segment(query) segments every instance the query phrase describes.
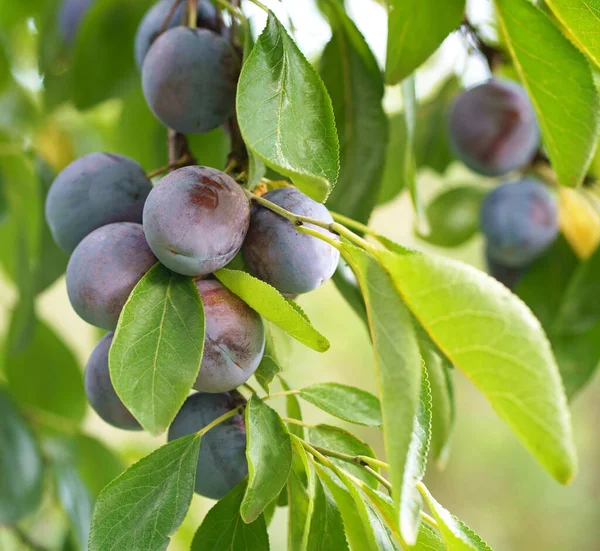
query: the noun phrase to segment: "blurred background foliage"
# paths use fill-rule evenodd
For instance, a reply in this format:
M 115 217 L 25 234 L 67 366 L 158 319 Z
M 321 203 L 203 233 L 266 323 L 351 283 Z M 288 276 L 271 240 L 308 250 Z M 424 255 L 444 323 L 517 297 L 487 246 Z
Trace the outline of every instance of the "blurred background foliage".
M 60 0 L 0 2 L 0 325 L 2 336 L 0 378 L 35 437 L 22 440 L 23 462 L 33 446 L 40 445 L 47 475 L 44 488 L 29 487 L 32 501 L 44 494 L 39 509 L 18 523 L 18 530 L 0 525 L 0 550 L 27 550 L 26 537 L 48 549 L 76 549 L 93 499 L 118 472 L 162 443 L 163 439 L 116 430 L 105 424 L 86 406 L 81 371 L 101 333 L 79 319 L 68 304 L 63 275 L 68 257 L 54 245 L 43 218 L 45 194 L 55 174 L 79 156 L 96 151 L 116 152 L 134 158 L 148 171 L 167 163 L 166 129 L 152 116 L 143 98 L 133 54 L 133 39 L 139 20 L 154 0 L 97 0 L 91 3 L 72 42 L 60 35 Z M 488 540 L 495 549 L 520 550 L 598 549 L 600 498 L 600 442 L 596 435 L 600 417 L 600 382 L 596 379 L 572 402 L 574 427 L 581 462 L 579 475 L 571 487 L 561 488 L 539 469 L 477 391 L 460 373 L 454 372 L 457 413 L 452 449 L 444 470 L 429 468 L 426 483 L 441 503 Z M 406 245 L 451 256 L 483 268 L 483 249 L 477 226 L 479 203 L 490 183 L 453 162 L 444 131 L 448 103 L 461 87 L 486 79 L 486 65 L 464 37 L 454 32 L 416 77 L 419 102 L 416 142 L 419 187 L 428 206 L 432 232 L 426 240 L 415 235 L 413 210 L 407 193 L 402 192 L 406 133 L 398 87 L 387 89 L 384 100 L 389 128 L 387 155 L 372 222 L 376 231 Z M 286 378 L 293 388 L 320 381 L 340 381 L 376 392 L 372 353 L 366 328 L 331 283 L 299 300 L 314 323 L 331 340 L 331 350 L 322 356 L 295 343 L 286 366 Z M 331 33 L 313 2 L 269 2 L 283 20 L 293 24 L 296 41 L 317 66 Z M 600 222 L 576 191 L 561 190 L 561 223 L 566 238 L 580 258 L 588 255 L 597 247 Z M 385 45 L 385 13 L 373 0 L 352 0 L 346 4 L 381 66 Z M 223 169 L 229 149 L 228 135 L 221 129 L 189 139 L 199 163 Z M 172 549 L 186 549 L 211 501 L 195 496 L 188 518 L 172 543 Z M 286 510 L 279 508 L 269 529 L 273 550 L 286 548 Z M 598 330 L 595 325 L 580 353 L 592 372 L 600 355 Z M 495 35 L 487 1 L 471 1 L 471 19 Z M 364 428 L 358 433 L 383 455 L 380 433 Z M 304 415 L 307 422 L 332 422 L 326 415 L 307 404 Z M 257 31 L 265 20 L 253 5 L 243 5 Z M 0 480 L 0 491 L 21 491 L 14 481 Z M 10 411 L 0 407 L 0 424 L 8 423 Z M 430 204 L 430 199 L 447 190 L 453 190 Z M 510 65 L 501 71 L 512 78 Z M 437 216 L 450 210 L 454 216 Z

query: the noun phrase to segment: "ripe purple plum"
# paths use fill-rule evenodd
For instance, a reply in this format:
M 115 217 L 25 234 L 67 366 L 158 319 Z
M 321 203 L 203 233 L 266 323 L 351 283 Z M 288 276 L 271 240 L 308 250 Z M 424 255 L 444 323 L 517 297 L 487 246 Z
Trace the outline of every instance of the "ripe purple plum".
M 142 427 L 125 406 L 117 395 L 110 378 L 108 359 L 110 347 L 113 341 L 114 333 L 107 334 L 97 343 L 87 363 L 84 378 L 86 395 L 91 406 L 104 421 L 118 428 L 129 430 L 138 430 Z
M 95 229 L 114 222 L 134 222 L 141 223 L 144 203 L 152 188 L 151 184 L 140 165 L 131 159 L 120 155 L 105 153 L 92 153 L 74 161 L 59 174 L 50 187 L 45 206 L 47 223 L 58 246 L 66 252 L 72 252 L 80 241 Z
M 203 392 L 222 392 L 232 390 L 244 383 L 254 374 L 262 358 L 265 344 L 265 334 L 262 319 L 259 314 L 219 282 L 214 280 L 198 280 L 196 284 L 200 293 L 204 307 L 206 323 L 206 332 L 203 357 L 199 374 L 194 388 Z
M 225 173 L 208 167 L 192 166 L 178 169 L 165 177 L 154 187 L 145 204 L 143 215 L 143 225 L 148 243 L 159 260 L 170 269 L 181 274 L 191 276 L 204 276 L 225 266 L 239 251 L 248 229 L 250 213 L 249 203 L 241 187 Z
M 115 329 L 122 309 L 132 290 L 142 277 L 157 261 L 146 241 L 142 226 L 134 223 L 122 222 L 104 226 L 96 230 L 82 240 L 73 253 L 69 261 L 66 272 L 67 291 L 73 308 L 81 318 L 93 325 L 109 330 Z
M 300 233 L 291 222 L 265 207 L 256 205 L 252 207 L 250 227 L 242 249 L 246 261 L 252 273 L 287 295 L 301 294 L 314 290 L 331 278 L 336 269 L 339 258 L 339 251 L 327 243 L 315 237 Z M 295 214 L 311 217 L 329 223 L 333 222 L 331 215 L 325 206 L 311 199 L 297 189 L 286 187 L 273 190 L 264 195 L 264 198 Z M 326 230 L 308 224 L 307 226 L 335 238 L 335 236 Z
M 490 176 L 498 176 L 523 167 L 532 159 L 540 145 L 540 134 L 534 110 L 525 90 L 519 84 L 492 79 L 487 82 L 469 89 L 459 95 L 455 102 L 450 114 L 449 125 L 450 142 L 457 157 L 475 172 Z
M 222 125 L 233 115 L 237 82 L 240 65 L 236 52 L 228 42 L 210 30 L 177 26 L 160 35 L 154 42 L 146 54 L 142 67 L 142 87 L 148 105 L 157 118 L 166 126 L 182 133 L 201 133 L 209 131 Z
M 214 427 L 203 436 L 198 461 L 195 484 L 196 493 L 212 499 L 221 499 L 248 475 L 248 467 L 245 453 L 246 443 L 246 428 L 243 415 L 237 414 Z M 171 441 L 197 432 L 222 415 L 229 411 L 245 404 L 245 399 L 236 391 L 216 394 L 197 393 L 188 397 L 170 427 L 168 433 L 168 440 Z

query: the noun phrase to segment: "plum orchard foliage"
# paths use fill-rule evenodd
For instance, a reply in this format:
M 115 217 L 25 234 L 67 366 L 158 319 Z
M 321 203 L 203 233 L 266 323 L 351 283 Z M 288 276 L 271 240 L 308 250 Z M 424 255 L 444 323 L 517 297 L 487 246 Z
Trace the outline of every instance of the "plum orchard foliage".
M 35 0 L 0 4 L 0 265 L 19 295 L 4 339 L 0 391 L 0 523 L 23 540 L 28 537 L 19 523 L 38 510 L 45 490 L 67 513 L 63 548 L 163 550 L 184 519 L 194 492 L 219 499 L 196 531 L 192 550 L 268 550 L 267 527 L 277 506 L 288 507 L 290 550 L 489 550 L 481 538 L 439 504 L 423 484 L 428 455 L 442 465 L 448 455 L 455 409 L 452 385 L 454 367 L 466 373 L 545 471 L 562 484 L 576 475 L 577 463 L 567 402 L 591 378 L 600 358 L 600 329 L 597 170 L 598 99 L 591 67 L 598 65 L 598 18 L 578 0 L 547 0 L 544 11 L 523 0 L 495 0 L 499 47 L 464 20 L 465 0 L 388 0 L 389 34 L 385 72 L 339 1 L 318 2 L 333 31 L 316 70 L 303 55 L 289 32 L 271 11 L 255 43 L 244 15 L 236 5 L 216 1 L 236 23 L 224 28 L 216 10 L 204 2 L 162 2 L 151 17 L 137 30 L 152 1 L 99 0 L 80 3 Z M 476 145 L 478 126 L 463 118 L 446 133 L 450 107 L 462 85 L 450 76 L 430 99 L 416 97 L 414 75 L 451 32 L 461 32 L 489 62 L 491 70 L 519 79 L 530 104 L 505 103 L 489 120 L 516 123 L 500 132 L 492 145 L 520 151 L 519 129 L 535 137 L 534 116 L 521 118 L 523 110 L 536 114 L 544 151 L 517 161 L 516 169 L 555 187 L 508 228 L 489 223 L 502 205 L 486 184 L 446 188 L 426 205 L 416 178 L 425 167 L 444 175 L 460 144 Z M 319 352 L 328 351 L 327 327 L 315 328 L 296 301 L 279 292 L 319 250 L 342 255 L 334 283 L 368 327 L 374 351 L 378 396 L 333 381 L 293 390 L 281 376 L 296 367 L 288 351 L 290 337 Z M 87 367 L 86 390 L 91 403 L 126 407 L 143 429 L 156 436 L 169 430 L 169 442 L 126 470 L 105 446 L 82 433 L 85 397 L 81 372 L 71 349 L 36 314 L 36 297 L 64 273 L 68 258 L 53 242 L 51 230 L 73 254 L 67 279 L 70 291 L 81 286 L 81 301 L 89 307 L 89 272 L 110 297 L 100 299 L 100 316 L 111 303 L 111 321 L 93 323 L 114 329 Z M 234 343 L 211 334 L 210 311 L 192 278 L 171 271 L 150 255 L 133 276 L 133 257 L 122 251 L 119 273 L 106 260 L 111 242 L 99 238 L 128 223 L 162 260 L 176 271 L 209 258 L 215 281 L 204 282 L 252 308 L 264 321 L 249 367 L 258 382 L 218 394 L 189 394 L 215 353 L 226 366 Z M 165 179 L 208 178 L 204 195 L 186 200 L 168 227 L 194 217 L 183 208 L 195 200 L 204 208 L 215 177 L 236 194 L 236 212 L 210 222 L 190 243 L 161 241 L 161 185 L 152 190 L 143 230 L 138 225 L 149 182 L 135 162 L 111 154 L 83 157 L 61 174 L 45 201 L 53 175 L 78 156 L 100 147 L 131 156 L 154 176 L 195 161 L 218 170 L 184 169 Z M 458 247 L 482 229 L 488 242 L 490 271 L 517 293 L 476 269 L 443 257 L 407 250 L 364 226 L 375 206 L 393 199 L 404 187 L 410 192 L 419 219 L 417 234 L 439 247 Z M 161 54 L 194 67 L 203 56 L 199 48 L 182 57 L 162 46 L 171 38 L 213 44 L 222 63 L 174 84 L 179 104 L 166 97 Z M 303 426 L 301 405 L 306 401 L 335 418 L 382 432 L 386 461 L 353 434 L 333 425 Z M 44 86 L 33 97 L 17 80 L 20 47 L 35 51 Z M 382 107 L 384 87 L 401 83 L 404 111 L 388 117 Z M 169 132 L 154 117 L 144 98 L 133 52 L 135 40 L 147 99 L 157 116 L 182 130 L 214 130 L 186 137 Z M 280 281 L 268 271 L 286 264 L 297 237 L 307 255 Z M 95 169 L 124 162 L 139 194 L 118 196 L 124 173 Z M 58 191 L 106 181 L 107 197 Z M 226 250 L 209 248 L 230 222 L 238 225 Z M 249 204 L 253 254 L 233 258 L 246 235 Z M 66 104 L 106 111 L 114 129 L 92 111 L 76 118 Z M 186 23 L 222 31 L 222 37 L 177 26 L 173 13 Z M 262 232 L 280 236 L 282 245 L 275 252 L 261 245 Z M 291 185 L 335 211 L 333 217 L 298 191 L 263 192 Z M 300 289 L 310 290 L 332 274 L 328 266 Z M 277 195 L 298 195 L 302 208 L 268 199 Z M 520 175 L 508 189 L 518 197 L 527 188 Z M 147 64 L 143 53 L 162 30 Z M 555 203 L 563 234 L 550 244 L 556 232 Z M 215 85 L 206 96 L 192 93 L 207 83 Z M 77 184 L 79 162 L 90 177 Z M 233 109 L 232 89 L 236 88 L 236 119 L 227 120 Z M 486 218 L 481 225 L 479 211 L 485 196 Z M 509 172 L 514 157 L 493 174 Z M 200 5 L 202 17 L 187 11 Z M 122 286 L 105 289 L 114 278 Z M 96 144 L 79 139 L 93 134 Z

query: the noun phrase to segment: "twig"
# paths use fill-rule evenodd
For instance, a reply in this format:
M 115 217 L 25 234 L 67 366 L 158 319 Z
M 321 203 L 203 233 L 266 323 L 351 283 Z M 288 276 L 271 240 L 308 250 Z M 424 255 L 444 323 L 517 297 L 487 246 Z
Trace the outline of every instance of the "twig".
M 190 155 L 186 154 L 181 158 L 174 162 L 155 169 L 147 173 L 146 176 L 149 179 L 162 174 L 173 169 L 180 168 L 188 165 L 193 164 L 193 160 Z
M 253 3 L 267 13 L 270 11 L 268 7 L 258 0 L 249 0 Z
M 179 133 L 172 129 L 168 129 L 168 156 L 169 164 L 173 165 L 180 159 L 187 156 L 189 160 L 189 164 L 196 164 L 197 162 L 190 150 L 187 138 L 184 134 Z
M 436 529 L 440 529 L 435 519 L 426 513 L 422 511 L 420 513 L 422 520 L 431 526 Z
M 358 466 L 374 466 L 388 470 L 390 469 L 390 466 L 386 463 L 377 459 L 362 455 L 354 456 L 319 446 L 310 444 L 312 445 L 312 447 L 324 455 L 333 457 Z
M 234 416 L 238 414 L 242 414 L 245 408 L 245 405 L 241 405 L 236 408 L 227 412 L 214 420 L 196 433 L 200 437 L 201 437 L 213 428 L 221 423 Z
M 278 397 L 281 397 L 300 394 L 300 390 L 290 390 L 286 391 L 283 391 L 274 393 L 269 395 L 264 398 L 263 399 L 263 400 L 267 400 Z
M 294 424 L 308 428 L 313 428 L 317 426 L 313 424 L 306 423 L 297 419 L 286 417 L 282 417 L 281 419 L 285 422 L 289 423 Z
M 246 18 L 239 8 L 239 2 L 234 2 L 235 4 L 229 2 L 225 0 L 216 0 L 216 3 L 225 9 L 242 22 L 246 22 L 247 20 Z
M 194 29 L 197 25 L 197 15 L 196 0 L 188 0 L 188 27 Z
M 167 29 L 169 25 L 169 23 L 175 12 L 179 6 L 183 1 L 184 0 L 174 0 L 170 10 L 163 22 L 158 33 L 158 35 L 164 33 Z
M 482 54 L 486 61 L 491 72 L 493 73 L 496 68 L 504 61 L 504 53 L 500 50 L 485 43 L 475 26 L 467 19 L 465 18 L 461 24 L 461 28 L 465 36 L 470 38 L 475 48 Z

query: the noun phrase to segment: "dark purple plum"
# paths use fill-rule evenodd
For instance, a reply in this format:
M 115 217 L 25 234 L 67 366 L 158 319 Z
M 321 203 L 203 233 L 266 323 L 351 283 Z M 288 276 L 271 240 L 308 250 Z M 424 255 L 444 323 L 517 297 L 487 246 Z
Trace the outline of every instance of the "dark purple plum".
M 87 363 L 84 379 L 86 395 L 91 406 L 102 419 L 109 424 L 118 428 L 129 430 L 136 430 L 141 429 L 140 425 L 119 398 L 110 379 L 108 360 L 109 352 L 114 336 L 112 332 L 105 335 L 96 345 Z
M 209 131 L 225 123 L 233 115 L 239 64 L 237 56 L 231 45 L 217 34 L 207 29 L 195 29 L 179 26 L 171 29 L 160 35 L 154 42 L 147 53 L 142 66 L 142 83 L 144 94 L 149 106 L 157 118 L 166 126 L 182 133 L 201 133 Z
M 200 391 L 213 393 L 233 390 L 248 380 L 256 370 L 262 358 L 265 344 L 265 335 L 263 323 L 260 315 L 218 281 L 212 280 L 198 280 L 196 284 L 200 293 L 204 307 L 206 323 L 206 333 L 203 357 L 199 374 L 194 388 Z
M 450 141 L 456 156 L 475 172 L 490 176 L 497 176 L 522 167 L 530 162 L 538 149 L 540 142 L 539 130 L 534 110 L 526 92 L 519 84 L 492 79 L 486 83 L 473 87 L 459 95 L 450 113 L 449 128 Z
M 246 261 L 252 273 L 287 295 L 302 294 L 316 289 L 331 277 L 335 271 L 339 260 L 339 251 L 327 243 L 315 237 L 299 233 L 291 222 L 264 207 L 253 205 L 251 212 L 250 228 L 242 249 Z M 295 214 L 306 216 L 330 223 L 334 220 L 325 206 L 311 199 L 295 188 L 284 187 L 273 190 L 264 195 L 264 198 Z M 327 230 L 308 225 L 318 231 L 328 234 Z
M 146 238 L 154 253 L 162 263 L 175 272 L 191 276 L 204 276 L 225 266 L 239 251 L 248 229 L 250 212 L 248 200 L 240 186 L 225 173 L 208 167 L 192 166 L 178 169 L 165 177 L 154 187 L 145 204 L 143 215 Z
M 157 261 L 146 241 L 142 226 L 134 223 L 122 222 L 104 226 L 96 230 L 82 240 L 73 253 L 69 261 L 66 272 L 67 291 L 73 308 L 81 318 L 93 325 L 109 330 L 115 329 L 122 309 L 134 287 L 143 276 Z
M 202 437 L 195 482 L 195 490 L 198 494 L 213 499 L 221 499 L 248 475 L 248 468 L 245 452 L 246 442 L 246 428 L 243 415 L 237 414 L 231 418 L 219 424 L 210 430 Z M 236 391 L 216 394 L 197 393 L 188 397 L 170 427 L 168 433 L 168 440 L 171 441 L 197 432 L 222 415 L 244 404 L 246 400 Z
M 93 153 L 75 160 L 60 173 L 51 185 L 46 201 L 46 218 L 54 239 L 60 248 L 70 253 L 84 237 L 99 227 L 116 222 L 134 222 L 141 223 L 144 203 L 152 188 L 151 183 L 138 163 L 124 156 L 106 153 Z
M 486 250 L 486 262 L 488 269 L 488 273 L 497 280 L 506 286 L 509 290 L 514 290 L 523 276 L 524 276 L 527 270 L 527 266 L 520 267 L 510 266 L 506 266 L 496 261 L 490 256 L 489 251 Z
M 138 28 L 135 39 L 135 57 L 138 68 L 141 69 L 145 57 L 147 52 L 154 41 L 159 35 L 165 21 L 170 13 L 175 0 L 162 0 L 153 5 L 145 15 Z M 196 26 L 199 28 L 205 28 L 217 32 L 219 28 L 217 11 L 213 5 L 209 0 L 198 0 L 197 5 Z M 187 23 L 187 2 L 181 2 L 169 19 L 165 30 Z
M 80 25 L 88 10 L 96 0 L 63 0 L 58 13 L 58 22 L 59 30 L 63 40 L 67 45 L 71 45 L 74 41 L 78 32 Z
M 482 231 L 486 238 L 488 257 L 500 265 L 507 267 L 524 267 L 545 251 L 552 243 L 558 234 L 558 216 L 556 199 L 545 185 L 533 178 L 525 178 L 515 183 L 506 183 L 493 190 L 485 199 L 482 205 L 480 222 Z

